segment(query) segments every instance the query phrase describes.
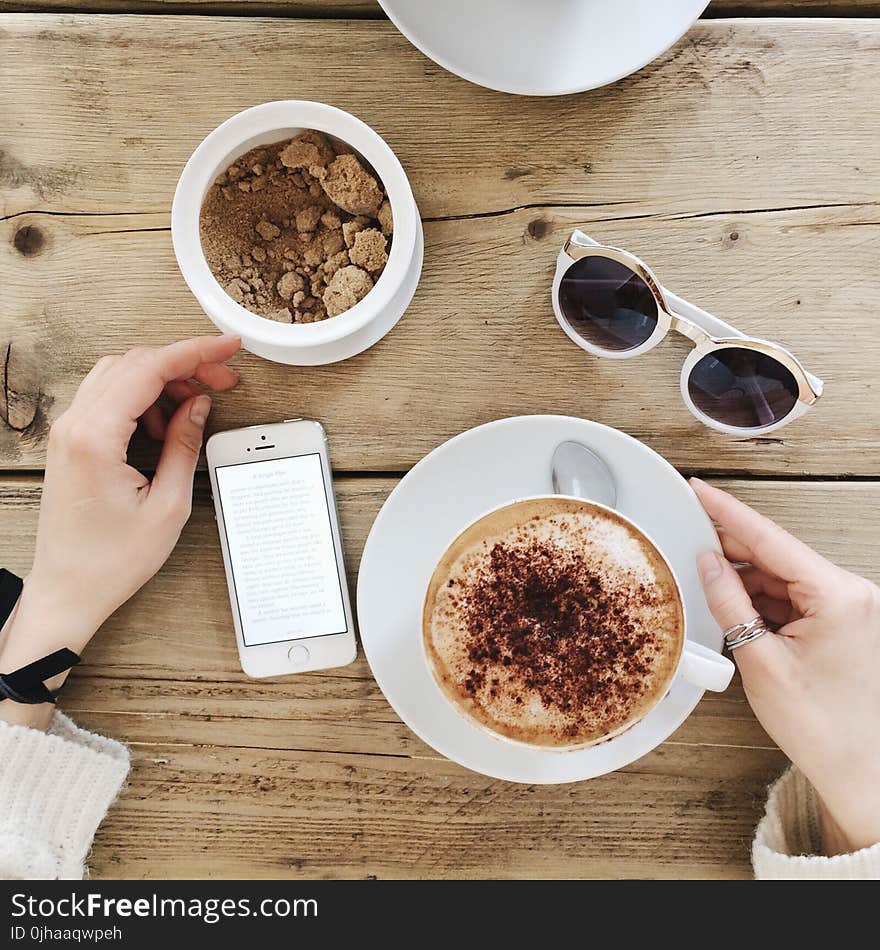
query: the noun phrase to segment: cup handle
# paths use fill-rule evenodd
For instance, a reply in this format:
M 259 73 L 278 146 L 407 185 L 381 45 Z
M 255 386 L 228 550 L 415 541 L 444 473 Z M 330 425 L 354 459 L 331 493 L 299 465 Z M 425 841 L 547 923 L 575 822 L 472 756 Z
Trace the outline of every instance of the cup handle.
M 728 686 L 735 670 L 735 664 L 729 659 L 716 651 L 686 638 L 679 668 L 679 673 L 686 681 L 703 689 L 722 693 Z

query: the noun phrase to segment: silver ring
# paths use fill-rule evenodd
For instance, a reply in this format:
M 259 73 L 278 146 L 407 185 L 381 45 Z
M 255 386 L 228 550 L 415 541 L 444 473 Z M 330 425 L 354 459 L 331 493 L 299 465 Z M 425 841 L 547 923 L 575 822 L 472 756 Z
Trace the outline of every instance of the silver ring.
M 727 649 L 731 651 L 770 632 L 762 617 L 757 617 L 746 623 L 737 624 L 727 629 L 723 635 Z

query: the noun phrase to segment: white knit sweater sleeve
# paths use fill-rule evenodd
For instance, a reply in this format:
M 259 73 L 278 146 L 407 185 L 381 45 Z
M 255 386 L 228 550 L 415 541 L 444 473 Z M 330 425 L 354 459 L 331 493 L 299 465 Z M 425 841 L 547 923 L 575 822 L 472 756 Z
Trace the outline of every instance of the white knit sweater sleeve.
M 84 876 L 85 862 L 95 831 L 118 794 L 129 770 L 129 753 L 124 745 L 78 728 L 70 719 L 56 710 L 47 733 L 0 722 L 0 879 L 78 879 Z
M 756 878 L 761 879 L 880 879 L 880 843 L 850 854 L 829 857 L 819 856 L 819 821 L 816 795 L 811 785 L 797 769 L 793 767 L 770 788 L 765 815 L 758 826 L 752 850 L 752 860 Z

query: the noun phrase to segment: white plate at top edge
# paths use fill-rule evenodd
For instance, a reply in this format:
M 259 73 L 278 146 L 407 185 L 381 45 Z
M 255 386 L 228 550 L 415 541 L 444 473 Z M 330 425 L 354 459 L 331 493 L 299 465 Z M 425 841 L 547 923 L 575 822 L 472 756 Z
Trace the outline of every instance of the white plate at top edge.
M 497 91 L 523 95 L 548 96 L 571 94 L 610 84 L 642 68 L 674 44 L 694 24 L 708 4 L 708 0 L 504 0 L 379 0 L 386 14 L 405 37 L 435 63 L 466 80 Z

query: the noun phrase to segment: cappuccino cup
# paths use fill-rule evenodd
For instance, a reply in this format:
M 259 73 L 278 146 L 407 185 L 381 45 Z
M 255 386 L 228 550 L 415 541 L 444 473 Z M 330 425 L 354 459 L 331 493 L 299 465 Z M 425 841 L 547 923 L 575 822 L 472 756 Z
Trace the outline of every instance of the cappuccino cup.
M 707 690 L 724 691 L 735 669 L 729 659 L 689 638 L 681 586 L 671 565 L 655 542 L 633 521 L 603 504 L 569 496 L 546 495 L 512 501 L 486 512 L 464 528 L 448 546 L 433 570 L 423 603 L 422 640 L 426 664 L 441 693 L 460 715 L 495 738 L 536 749 L 571 751 L 602 743 L 632 728 L 661 702 L 677 676 Z

